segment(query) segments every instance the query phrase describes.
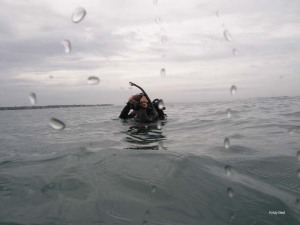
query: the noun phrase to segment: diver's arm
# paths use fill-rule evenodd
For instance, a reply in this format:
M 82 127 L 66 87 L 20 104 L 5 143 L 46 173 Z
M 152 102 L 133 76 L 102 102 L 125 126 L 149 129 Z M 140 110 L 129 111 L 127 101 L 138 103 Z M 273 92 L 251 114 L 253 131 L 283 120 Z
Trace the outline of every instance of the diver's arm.
M 119 118 L 124 119 L 131 118 L 135 116 L 135 113 L 128 114 L 131 109 L 138 110 L 140 108 L 140 100 L 143 100 L 141 103 L 142 104 L 146 101 L 143 99 L 143 95 L 139 94 L 138 94 L 130 97 L 128 101 L 126 106 L 123 109 L 119 117 Z
M 119 118 L 123 119 L 127 119 L 129 117 L 128 114 L 131 108 L 131 104 L 128 102 L 121 112 L 121 113 L 119 117 Z

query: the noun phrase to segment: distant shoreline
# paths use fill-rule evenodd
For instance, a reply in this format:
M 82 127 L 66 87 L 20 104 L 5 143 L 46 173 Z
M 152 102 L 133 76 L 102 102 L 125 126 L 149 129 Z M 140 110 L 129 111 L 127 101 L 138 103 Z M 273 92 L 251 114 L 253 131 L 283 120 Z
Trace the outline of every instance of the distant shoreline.
M 96 107 L 107 106 L 111 106 L 114 104 L 103 104 L 89 105 L 85 105 L 79 104 L 81 105 L 55 105 L 37 106 L 24 106 L 6 107 L 0 107 L 0 111 L 3 110 L 22 110 L 39 109 L 56 108 L 65 108 L 82 107 Z

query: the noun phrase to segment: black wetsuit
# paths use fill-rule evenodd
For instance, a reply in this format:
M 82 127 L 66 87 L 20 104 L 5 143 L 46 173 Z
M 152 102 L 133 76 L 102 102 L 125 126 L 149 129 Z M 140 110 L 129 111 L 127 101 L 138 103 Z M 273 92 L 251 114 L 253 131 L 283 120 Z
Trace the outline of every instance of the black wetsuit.
M 158 119 L 163 120 L 165 119 L 165 115 L 162 110 L 158 110 L 158 116 L 154 113 L 152 108 L 139 108 L 139 110 L 133 111 L 130 113 L 129 113 L 132 108 L 132 104 L 128 102 L 121 112 L 119 118 L 123 119 L 134 118 L 137 122 L 146 123 L 151 123 L 157 121 Z
M 139 94 L 132 97 L 132 98 L 126 105 L 121 112 L 119 116 L 119 118 L 123 119 L 134 118 L 138 122 L 145 123 L 149 123 L 157 121 L 158 119 L 162 120 L 165 119 L 165 115 L 163 111 L 163 110 L 158 109 L 158 105 L 153 103 L 154 109 L 150 107 L 144 108 L 140 106 L 140 100 L 143 96 L 143 94 Z M 152 102 L 158 103 L 157 99 L 156 99 Z M 131 109 L 134 110 L 130 113 L 129 113 Z
M 132 104 L 129 102 L 128 102 L 121 112 L 120 116 L 119 117 L 119 118 L 124 119 L 132 118 L 136 115 L 135 114 L 134 112 L 129 114 L 129 113 L 132 108 Z

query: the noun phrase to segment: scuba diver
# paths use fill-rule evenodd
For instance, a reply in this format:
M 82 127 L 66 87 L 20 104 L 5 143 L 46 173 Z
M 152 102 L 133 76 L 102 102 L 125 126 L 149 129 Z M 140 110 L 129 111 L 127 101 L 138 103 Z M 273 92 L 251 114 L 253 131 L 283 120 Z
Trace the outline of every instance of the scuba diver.
M 121 112 L 119 118 L 123 119 L 134 118 L 137 122 L 146 123 L 150 123 L 165 119 L 166 115 L 163 110 L 165 110 L 164 104 L 162 99 L 156 99 L 151 102 L 151 101 L 146 93 L 142 88 L 135 84 L 129 81 L 129 85 L 138 87 L 142 92 L 142 93 L 131 96 L 128 101 L 126 105 Z M 130 110 L 134 110 L 131 113 Z

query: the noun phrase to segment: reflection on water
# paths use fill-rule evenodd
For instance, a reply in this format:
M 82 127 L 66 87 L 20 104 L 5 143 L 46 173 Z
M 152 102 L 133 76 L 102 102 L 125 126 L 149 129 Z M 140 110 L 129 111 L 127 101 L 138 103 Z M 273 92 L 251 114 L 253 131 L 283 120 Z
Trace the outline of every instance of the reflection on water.
M 130 126 L 128 130 L 125 132 L 125 136 L 123 139 L 124 142 L 128 144 L 128 146 L 124 148 L 126 149 L 143 150 L 165 150 L 168 148 L 164 146 L 164 142 L 166 139 L 166 137 L 163 133 L 163 126 L 167 125 L 166 124 L 166 121 L 159 121 L 158 123 L 152 124 L 136 124 L 132 126 Z

